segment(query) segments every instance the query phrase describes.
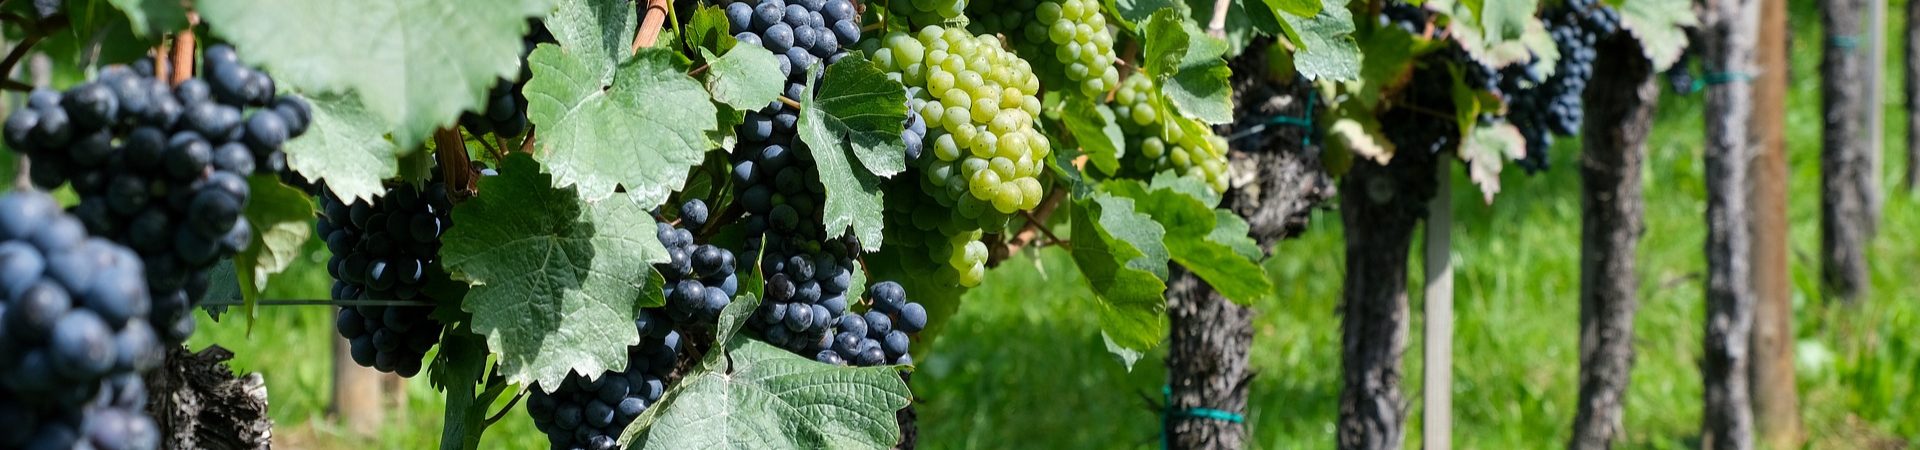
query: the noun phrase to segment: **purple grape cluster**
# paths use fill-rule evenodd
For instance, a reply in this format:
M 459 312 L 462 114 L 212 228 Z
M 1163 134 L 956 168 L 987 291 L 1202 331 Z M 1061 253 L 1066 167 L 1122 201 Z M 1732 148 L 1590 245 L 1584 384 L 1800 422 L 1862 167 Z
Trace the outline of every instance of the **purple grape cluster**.
M 699 228 L 706 224 L 708 209 L 703 201 L 696 199 L 683 203 L 680 213 L 681 227 L 664 222 L 657 222 L 657 237 L 667 249 L 671 261 L 654 266 L 665 278 L 666 313 L 674 322 L 713 322 L 738 292 L 737 263 L 733 252 L 715 245 L 695 243 L 692 231 L 682 227 Z
M 248 174 L 278 174 L 287 170 L 282 145 L 305 132 L 311 119 L 310 105 L 295 96 L 277 96 L 271 76 L 240 63 L 232 46 L 214 45 L 204 51 L 204 78 L 191 78 L 174 87 L 154 75 L 151 61 L 104 68 L 97 79 L 61 92 L 41 88 L 30 94 L 27 107 L 13 112 L 4 123 L 4 138 L 9 147 L 29 157 L 29 178 L 43 190 L 69 184 L 81 200 L 72 210 L 89 232 L 130 246 L 142 256 L 154 304 L 151 321 L 167 342 L 181 342 L 195 329 L 191 309 L 203 296 L 209 283 L 207 272 L 215 262 L 249 247 L 255 231 L 242 215 L 249 198 Z
M 392 187 L 375 201 L 347 203 L 327 192 L 323 197 L 322 217 L 316 226 L 333 255 L 328 264 L 329 273 L 336 279 L 331 297 L 337 300 L 416 300 L 426 305 L 395 305 L 365 304 L 342 307 L 336 318 L 336 330 L 351 343 L 350 354 L 357 364 L 409 377 L 419 373 L 424 355 L 438 342 L 444 325 L 430 316 L 437 301 L 424 291 L 430 281 L 448 277 L 437 261 L 442 237 L 451 226 L 451 205 L 444 182 L 433 181 L 418 189 L 408 183 Z
M 543 23 L 537 20 L 529 20 L 530 32 L 523 37 L 523 52 L 520 59 L 521 70 L 516 79 L 499 79 L 489 92 L 487 102 L 482 113 L 466 112 L 460 117 L 459 122 L 468 132 L 477 135 L 491 133 L 501 137 L 520 136 L 529 126 L 527 115 L 527 100 L 523 92 L 524 85 L 532 78 L 528 58 L 539 43 L 555 43 L 555 39 Z
M 147 321 L 152 305 L 140 257 L 129 249 L 100 238 L 90 238 L 77 218 L 62 213 L 55 199 L 43 193 L 30 191 L 0 195 L 0 424 L 0 448 L 83 448 L 156 449 L 159 437 L 155 424 L 144 413 L 146 391 L 138 374 L 156 367 L 162 360 L 160 338 Z
M 616 439 L 637 416 L 660 400 L 666 390 L 667 380 L 674 370 L 680 350 L 680 336 L 660 310 L 642 310 L 636 319 L 636 326 L 642 338 L 642 343 L 628 348 L 629 362 L 625 370 L 604 372 L 591 378 L 572 373 L 557 386 L 550 389 L 536 384 L 528 399 L 527 410 L 537 428 L 548 436 L 552 449 L 610 450 L 616 448 Z

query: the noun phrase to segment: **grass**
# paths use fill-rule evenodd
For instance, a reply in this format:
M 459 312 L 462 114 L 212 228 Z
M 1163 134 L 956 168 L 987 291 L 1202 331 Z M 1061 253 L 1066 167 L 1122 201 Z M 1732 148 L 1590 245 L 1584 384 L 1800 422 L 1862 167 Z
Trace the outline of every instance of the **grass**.
M 1084 283 L 1058 249 L 1012 259 L 973 291 L 914 378 L 922 446 L 934 449 L 1063 448 L 1157 448 L 1162 353 L 1150 353 L 1130 371 L 1105 352 Z M 1532 176 L 1508 170 L 1500 197 L 1486 206 L 1462 174 L 1453 178 L 1455 210 L 1454 261 L 1457 269 L 1453 440 L 1458 448 L 1538 448 L 1564 445 L 1577 402 L 1578 183 L 1573 139 L 1563 139 L 1554 156 L 1555 170 Z M 1920 256 L 1920 199 L 1898 190 L 1890 175 L 1885 218 L 1871 251 L 1873 295 L 1851 306 L 1822 300 L 1818 287 L 1818 43 L 1808 20 L 1796 27 L 1787 131 L 1791 164 L 1791 245 L 1800 393 L 1811 448 L 1870 448 L 1920 444 L 1920 338 L 1920 286 L 1913 283 Z M 1668 97 L 1660 107 L 1645 174 L 1647 229 L 1641 247 L 1642 291 L 1635 335 L 1638 354 L 1627 404 L 1627 448 L 1688 448 L 1697 445 L 1701 390 L 1698 370 L 1703 320 L 1704 183 L 1701 166 L 1702 108 L 1699 97 Z M 1281 244 L 1266 265 L 1277 291 L 1257 303 L 1249 422 L 1257 448 L 1328 448 L 1333 446 L 1339 384 L 1339 320 L 1342 237 L 1337 215 L 1325 211 L 1303 237 Z M 250 337 L 240 320 L 204 324 L 193 345 L 217 342 L 239 352 L 236 367 L 266 374 L 284 448 L 422 448 L 438 442 L 440 402 L 425 378 L 407 381 L 403 407 L 377 437 L 354 437 L 324 420 L 328 389 L 329 313 L 319 308 L 265 308 Z M 1405 391 L 1414 416 L 1408 446 L 1419 446 L 1421 322 L 1416 313 L 1406 363 Z M 306 298 L 325 293 L 324 253 L 317 250 L 291 281 L 276 287 L 275 296 Z M 491 448 L 539 448 L 545 445 L 522 414 L 514 413 L 488 433 Z M 1903 173 L 1904 111 L 1888 100 L 1886 174 Z M 1795 2 L 1795 17 L 1815 17 L 1811 2 Z M 1420 311 L 1419 280 L 1414 280 L 1412 311 Z M 1887 68 L 1899 68 L 1897 39 Z M 1901 93 L 1896 71 L 1886 92 Z M 1888 29 L 1902 29 L 1896 14 Z

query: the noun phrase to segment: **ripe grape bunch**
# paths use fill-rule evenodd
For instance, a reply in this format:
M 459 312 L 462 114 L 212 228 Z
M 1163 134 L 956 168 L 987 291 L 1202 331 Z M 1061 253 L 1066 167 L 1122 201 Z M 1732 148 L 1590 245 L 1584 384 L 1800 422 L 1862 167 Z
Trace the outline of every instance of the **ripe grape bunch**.
M 1070 91 L 1088 98 L 1101 98 L 1119 84 L 1120 78 L 1115 64 L 1118 59 L 1113 48 L 1113 33 L 1108 27 L 1099 2 L 1091 0 L 1013 0 L 1005 2 L 975 4 L 972 13 L 977 19 L 967 28 L 977 34 L 1002 33 L 1007 35 L 1017 53 L 1028 55 L 1052 55 L 1032 61 L 1049 85 L 1073 86 Z
M 61 92 L 43 89 L 30 93 L 27 107 L 13 112 L 5 121 L 4 134 L 8 146 L 29 156 L 29 177 L 44 190 L 70 183 L 81 202 L 71 210 L 92 234 L 129 245 L 142 256 L 154 303 L 151 320 L 167 342 L 182 342 L 194 329 L 191 307 L 204 295 L 212 263 L 250 246 L 254 230 L 241 214 L 250 197 L 247 174 L 279 174 L 287 169 L 282 145 L 305 132 L 312 116 L 309 105 L 295 96 L 276 96 L 271 76 L 240 64 L 232 47 L 214 44 L 203 52 L 205 75 L 172 87 L 154 75 L 151 61 L 103 69 L 98 79 Z
M 1196 177 L 1203 180 L 1216 192 L 1224 192 L 1228 186 L 1227 142 L 1208 127 L 1190 123 L 1176 113 L 1162 109 L 1153 99 L 1157 88 L 1148 76 L 1133 76 L 1124 81 L 1115 95 L 1115 102 L 1112 106 L 1121 128 L 1128 137 L 1128 152 L 1122 157 L 1123 171 L 1150 178 L 1154 173 L 1169 171 L 1177 175 Z
M 521 136 L 529 124 L 527 116 L 527 100 L 522 90 L 531 78 L 531 73 L 528 58 L 538 44 L 555 42 L 554 38 L 541 21 L 529 20 L 529 33 L 523 37 L 523 52 L 520 59 L 520 72 L 515 79 L 500 78 L 488 92 L 488 100 L 482 113 L 466 112 L 461 115 L 459 122 L 468 132 L 476 136 L 491 133 L 499 137 Z
M 1029 63 L 1004 49 L 995 37 L 972 35 L 961 29 L 929 26 L 914 34 L 895 32 L 868 43 L 868 51 L 879 66 L 911 88 L 907 107 L 927 122 L 931 153 L 915 161 L 926 181 L 934 200 L 985 226 L 1004 224 L 1006 216 L 1036 207 L 1043 197 L 1043 186 L 1039 179 L 1050 151 L 1050 141 L 1034 128 L 1041 104 L 1036 96 L 1040 84 Z
M 322 217 L 316 226 L 333 255 L 328 264 L 329 273 L 336 279 L 331 297 L 336 300 L 415 301 L 424 305 L 362 304 L 342 307 L 336 318 L 336 329 L 350 344 L 350 354 L 357 364 L 410 377 L 420 372 L 424 355 L 439 341 L 443 325 L 430 316 L 438 300 L 426 291 L 428 283 L 448 277 L 437 261 L 442 237 L 451 226 L 451 206 L 444 183 L 435 179 L 420 189 L 405 183 L 390 188 L 376 200 L 346 202 L 327 191 L 323 199 Z
M 1598 40 L 1619 30 L 1619 17 L 1617 12 L 1596 0 L 1570 0 L 1563 5 L 1543 10 L 1541 16 L 1559 52 L 1553 74 L 1531 89 L 1519 89 L 1508 98 L 1510 121 L 1520 128 L 1528 143 L 1527 156 L 1519 163 L 1529 171 L 1545 170 L 1547 164 L 1546 151 L 1551 143 L 1551 135 L 1570 135 L 1576 133 L 1583 119 L 1583 92 L 1593 73 L 1593 64 L 1597 54 L 1595 48 Z
M 527 411 L 538 429 L 548 436 L 552 449 L 608 450 L 616 448 L 616 440 L 638 415 L 661 399 L 674 368 L 681 348 L 681 336 L 658 309 L 650 309 L 639 312 L 636 324 L 642 343 L 628 348 L 629 362 L 625 370 L 604 372 L 590 378 L 572 371 L 558 386 L 550 388 L 536 384 L 528 399 Z
M 163 357 L 159 337 L 147 321 L 152 305 L 139 256 L 131 250 L 103 239 L 89 237 L 78 219 L 63 213 L 54 198 L 33 190 L 0 195 L 0 421 L 0 448 L 84 448 L 157 449 L 160 434 L 152 419 L 144 415 L 146 392 L 139 373 L 156 368 Z
M 684 203 L 680 209 L 681 227 L 664 222 L 657 223 L 657 237 L 666 247 L 671 260 L 667 263 L 657 264 L 656 268 L 665 278 L 666 313 L 674 322 L 710 322 L 716 319 L 737 293 L 738 281 L 734 252 L 715 245 L 695 243 L 692 231 L 682 227 L 701 228 L 707 224 L 709 212 L 703 200 L 695 199 Z

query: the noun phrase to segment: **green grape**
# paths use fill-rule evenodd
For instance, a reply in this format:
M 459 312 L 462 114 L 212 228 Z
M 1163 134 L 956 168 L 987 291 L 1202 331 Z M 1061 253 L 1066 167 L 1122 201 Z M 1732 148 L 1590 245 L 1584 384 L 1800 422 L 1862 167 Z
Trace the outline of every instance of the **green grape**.
M 1057 90 L 1090 98 L 1098 98 L 1119 85 L 1119 73 L 1115 64 L 1118 60 L 1113 48 L 1114 35 L 1102 13 L 1101 4 L 1095 0 L 1018 0 L 973 3 L 974 15 L 993 19 L 972 22 L 969 29 L 977 34 L 1002 34 L 1007 36 L 1017 53 L 1039 59 L 1035 62 L 1045 73 L 1049 85 L 1057 86 Z
M 998 37 L 977 35 L 962 29 L 928 26 L 915 33 L 896 32 L 865 42 L 868 53 L 892 55 L 886 59 L 874 59 L 883 70 L 904 75 L 896 77 L 915 90 L 908 106 L 920 111 L 929 128 L 927 137 L 932 139 L 932 155 L 914 162 L 923 177 L 929 177 L 927 192 L 943 203 L 953 203 L 966 220 L 999 219 L 1031 207 L 1019 180 L 1030 179 L 1037 185 L 1051 151 L 1050 143 L 1034 128 L 1041 103 L 1036 96 L 1040 85 L 1029 63 L 1003 48 Z M 925 72 L 925 78 L 916 82 L 903 74 L 911 69 Z M 966 203 L 967 197 L 979 204 Z
M 1119 124 L 1127 139 L 1128 147 L 1139 151 L 1123 153 L 1121 174 L 1145 178 L 1161 172 L 1201 178 L 1216 192 L 1224 192 L 1229 184 L 1226 140 L 1210 131 L 1207 127 L 1156 105 L 1155 86 L 1151 78 L 1146 76 L 1133 76 L 1124 81 L 1116 92 L 1111 106 L 1117 117 L 1123 118 Z
M 928 25 L 944 23 L 960 17 L 968 5 L 967 0 L 894 0 L 887 3 L 889 11 L 893 13 L 895 18 L 904 19 L 911 25 Z

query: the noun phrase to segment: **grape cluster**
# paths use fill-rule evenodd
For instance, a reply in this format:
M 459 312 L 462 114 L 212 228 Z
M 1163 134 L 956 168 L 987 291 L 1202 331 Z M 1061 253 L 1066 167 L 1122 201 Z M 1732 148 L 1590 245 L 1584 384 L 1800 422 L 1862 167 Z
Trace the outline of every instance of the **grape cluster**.
M 1597 55 L 1595 46 L 1599 38 L 1619 31 L 1619 18 L 1617 12 L 1595 0 L 1570 0 L 1563 5 L 1542 10 L 1541 17 L 1554 42 L 1560 56 L 1555 65 L 1553 74 L 1529 89 L 1518 89 L 1508 92 L 1509 120 L 1520 129 L 1527 141 L 1527 155 L 1519 164 L 1530 171 L 1544 170 L 1547 164 L 1546 150 L 1550 147 L 1552 135 L 1570 135 L 1576 133 L 1583 118 L 1583 94 L 1587 83 L 1593 74 L 1593 64 Z
M 390 188 L 377 200 L 346 202 L 327 191 L 323 196 L 322 216 L 316 226 L 332 254 L 327 268 L 335 280 L 331 297 L 336 300 L 415 300 L 436 305 L 438 300 L 425 291 L 429 282 L 447 277 L 438 260 L 442 236 L 452 225 L 450 215 L 452 207 L 443 182 L 431 181 L 422 189 L 406 183 Z M 433 306 L 363 304 L 343 307 L 336 316 L 336 330 L 351 344 L 350 353 L 356 364 L 409 377 L 419 373 L 424 355 L 439 341 L 443 325 L 431 316 Z
M 55 200 L 42 192 L 25 191 L 0 196 L 0 422 L 0 448 L 157 448 L 159 435 L 151 419 L 143 415 L 146 393 L 138 373 L 157 367 L 162 359 L 160 338 L 147 321 L 152 305 L 140 257 L 129 249 L 103 239 L 89 237 L 78 219 L 63 213 Z
M 1035 119 L 1042 108 L 1036 95 L 1040 84 L 1029 63 L 1004 49 L 996 37 L 972 35 L 962 29 L 929 26 L 914 34 L 895 32 L 868 43 L 869 52 L 880 67 L 911 88 L 908 107 L 928 123 L 931 153 L 915 161 L 924 179 L 923 185 L 936 201 L 966 218 L 987 226 L 1005 222 L 1006 216 L 1036 207 L 1044 195 L 1040 177 L 1051 149 L 1049 140 L 1035 128 Z
M 716 319 L 737 293 L 738 281 L 734 252 L 715 245 L 695 243 L 691 230 L 660 221 L 657 225 L 657 236 L 667 250 L 671 260 L 667 263 L 656 264 L 656 268 L 665 278 L 666 313 L 675 322 L 710 322 Z M 709 212 L 705 203 L 697 198 L 684 203 L 680 209 L 681 225 L 696 229 L 705 226 Z
M 647 408 L 657 403 L 665 392 L 667 380 L 674 370 L 681 347 L 680 336 L 659 310 L 642 310 L 636 318 L 636 326 L 642 338 L 642 343 L 628 348 L 629 362 L 625 370 L 604 372 L 590 379 L 571 372 L 558 386 L 550 388 L 536 384 L 528 399 L 527 410 L 539 430 L 548 436 L 552 449 L 608 450 L 616 448 L 616 440 L 633 420 Z
M 204 78 L 193 78 L 173 87 L 154 75 L 150 61 L 103 69 L 98 79 L 61 92 L 41 88 L 30 94 L 27 107 L 13 112 L 4 123 L 4 138 L 9 147 L 28 155 L 30 179 L 45 190 L 69 183 L 81 200 L 72 210 L 89 232 L 130 246 L 142 256 L 154 304 L 150 320 L 168 342 L 182 342 L 194 329 L 191 307 L 203 296 L 208 285 L 207 270 L 218 260 L 250 246 L 254 230 L 241 214 L 250 197 L 247 174 L 277 174 L 286 170 L 282 144 L 304 133 L 311 119 L 310 105 L 295 96 L 276 96 L 271 76 L 240 64 L 232 47 L 215 44 L 204 51 Z
M 1211 128 L 1196 123 L 1160 106 L 1154 99 L 1157 88 L 1148 76 L 1134 76 L 1127 79 L 1116 93 L 1112 107 L 1122 130 L 1128 137 L 1129 151 L 1122 157 L 1123 171 L 1149 179 L 1155 173 L 1166 172 L 1203 179 L 1215 192 L 1225 192 L 1229 182 L 1227 154 L 1227 143 L 1224 138 L 1211 132 Z
M 726 9 L 730 30 L 739 42 L 763 47 L 776 55 L 777 65 L 790 81 L 785 92 L 790 99 L 801 98 L 797 85 L 803 88 L 806 74 L 815 63 L 830 64 L 844 54 L 844 49 L 859 40 L 861 35 L 858 12 L 851 0 L 758 0 L 753 4 L 743 1 L 728 4 Z
M 528 58 L 538 44 L 556 42 L 547 28 L 539 20 L 529 20 L 530 32 L 523 37 L 523 52 L 520 58 L 520 71 L 516 79 L 500 78 L 488 93 L 488 100 L 482 113 L 465 112 L 458 121 L 469 133 L 476 135 L 492 133 L 500 137 L 520 136 L 529 124 L 527 116 L 527 100 L 522 91 L 531 76 Z
M 972 14 L 976 19 L 967 28 L 977 34 L 1001 33 L 1007 35 L 1017 53 L 1028 56 L 1048 85 L 1074 87 L 1068 90 L 1088 98 L 1101 98 L 1118 85 L 1120 80 L 1113 43 L 1114 36 L 1101 12 L 1101 3 L 1093 0 L 1013 0 L 1004 2 L 976 4 Z
M 1419 151 L 1431 154 L 1456 149 L 1459 143 L 1459 129 L 1456 121 L 1435 117 L 1424 111 L 1453 111 L 1454 107 L 1451 94 L 1454 81 L 1443 65 L 1417 65 L 1408 85 L 1399 93 L 1402 97 L 1395 103 L 1414 107 L 1395 107 L 1381 113 L 1380 121 L 1383 125 L 1386 137 L 1395 147 L 1397 152 Z
M 1415 35 L 1425 34 L 1432 22 L 1430 12 L 1421 6 L 1399 1 L 1390 1 L 1381 7 L 1378 24 L 1395 26 Z

